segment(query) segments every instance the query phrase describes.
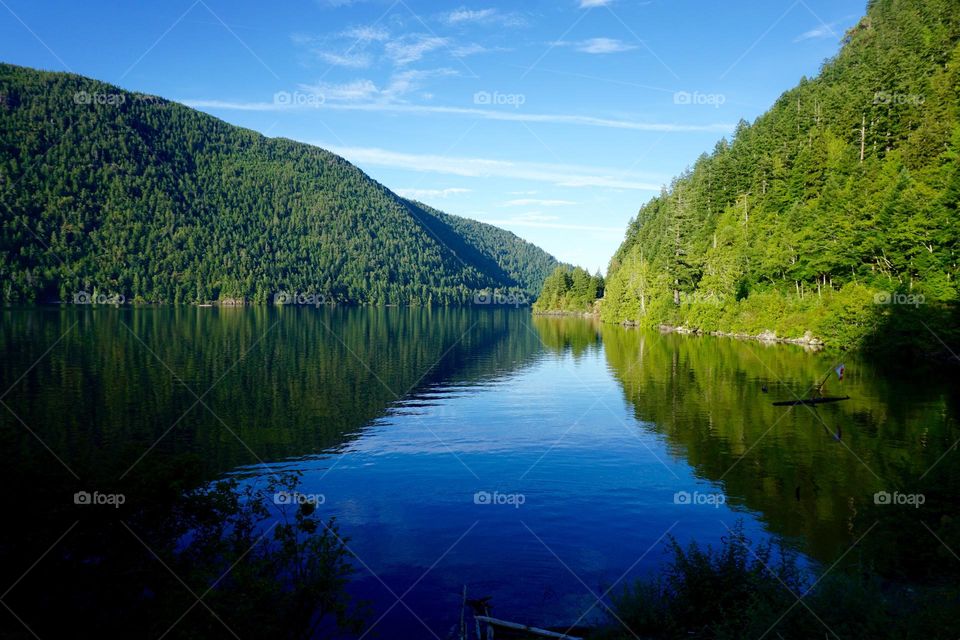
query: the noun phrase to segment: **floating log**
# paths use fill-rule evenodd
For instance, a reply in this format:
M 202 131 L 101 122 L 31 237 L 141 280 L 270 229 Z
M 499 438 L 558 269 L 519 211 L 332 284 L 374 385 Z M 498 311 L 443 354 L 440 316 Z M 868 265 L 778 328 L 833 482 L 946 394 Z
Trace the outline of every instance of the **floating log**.
M 811 398 L 796 400 L 774 402 L 772 406 L 794 406 L 809 405 L 807 406 L 829 403 L 837 402 L 850 399 L 849 395 L 842 397 L 825 397 Z
M 478 615 L 474 617 L 478 621 L 487 623 L 489 625 L 499 626 L 510 629 L 529 633 L 549 638 L 556 638 L 568 640 L 583 640 L 580 638 L 539 628 L 493 618 L 489 616 Z

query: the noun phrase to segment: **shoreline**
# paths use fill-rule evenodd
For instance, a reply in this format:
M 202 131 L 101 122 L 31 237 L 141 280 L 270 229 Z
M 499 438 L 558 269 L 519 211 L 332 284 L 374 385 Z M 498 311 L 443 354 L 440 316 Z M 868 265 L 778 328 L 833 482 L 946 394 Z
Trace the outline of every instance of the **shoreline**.
M 532 315 L 537 316 L 571 317 L 594 318 L 599 318 L 599 313 L 595 312 L 587 311 L 550 310 L 549 310 L 545 311 L 532 311 Z
M 797 338 L 778 337 L 775 332 L 767 330 L 755 335 L 745 333 L 716 331 L 704 331 L 697 328 L 689 328 L 684 326 L 660 325 L 656 327 L 663 333 L 675 333 L 685 335 L 706 335 L 743 340 L 749 340 L 771 344 L 792 344 L 813 350 L 824 350 L 827 346 L 825 342 L 812 334 L 809 330 L 804 332 L 804 336 Z M 619 323 L 624 326 L 637 327 L 637 323 Z

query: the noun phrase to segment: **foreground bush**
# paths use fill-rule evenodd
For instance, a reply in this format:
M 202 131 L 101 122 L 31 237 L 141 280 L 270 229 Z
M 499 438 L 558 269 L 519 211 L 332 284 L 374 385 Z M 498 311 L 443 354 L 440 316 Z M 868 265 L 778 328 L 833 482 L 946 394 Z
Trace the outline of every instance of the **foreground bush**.
M 685 639 L 731 640 L 745 638 L 833 638 L 910 639 L 955 638 L 960 636 L 960 589 L 956 586 L 905 587 L 888 583 L 839 566 L 817 577 L 799 567 L 796 554 L 772 543 L 754 544 L 743 534 L 742 524 L 738 524 L 717 549 L 691 544 L 684 549 L 674 538 L 667 543 L 671 559 L 663 574 L 657 579 L 639 582 L 625 589 L 614 601 L 612 621 L 596 633 L 598 638 Z

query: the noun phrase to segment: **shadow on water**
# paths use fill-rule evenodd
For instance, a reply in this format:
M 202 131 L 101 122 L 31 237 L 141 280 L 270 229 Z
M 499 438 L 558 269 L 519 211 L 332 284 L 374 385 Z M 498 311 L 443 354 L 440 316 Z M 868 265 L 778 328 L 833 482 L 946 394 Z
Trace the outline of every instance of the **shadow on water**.
M 533 358 L 543 349 L 536 337 L 520 325 L 522 313 L 497 310 L 309 308 L 38 308 L 2 310 L 0 368 L 4 385 L 0 438 L 4 462 L 0 476 L 9 494 L 17 497 L 17 526 L 5 527 L 0 537 L 0 571 L 4 585 L 16 585 L 4 599 L 28 626 L 5 615 L 3 626 L 31 638 L 27 626 L 44 637 L 87 615 L 75 630 L 99 629 L 163 628 L 196 601 L 157 558 L 173 565 L 179 539 L 190 531 L 228 540 L 250 503 L 224 495 L 183 497 L 234 468 L 341 449 L 401 400 L 445 381 L 469 385 L 500 376 Z M 121 505 L 77 504 L 77 492 L 124 497 Z M 214 550 L 208 560 L 222 571 L 242 550 Z M 200 595 L 216 577 L 208 575 L 188 587 Z M 209 629 L 205 624 L 180 627 L 171 637 L 181 637 L 190 629 Z M 176 571 L 211 567 L 188 562 Z M 270 582 L 258 577 L 253 583 L 266 590 Z M 157 616 L 147 623 L 137 617 Z

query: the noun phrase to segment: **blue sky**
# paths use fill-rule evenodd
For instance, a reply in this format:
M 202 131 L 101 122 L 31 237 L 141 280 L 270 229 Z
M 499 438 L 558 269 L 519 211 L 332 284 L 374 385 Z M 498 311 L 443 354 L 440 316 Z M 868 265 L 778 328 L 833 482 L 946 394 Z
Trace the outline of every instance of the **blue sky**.
M 741 117 L 751 121 L 804 75 L 815 76 L 823 60 L 837 53 L 842 35 L 865 10 L 865 0 L 768 0 L 748 2 L 713 2 L 705 0 L 536 0 L 520 3 L 474 0 L 445 3 L 414 0 L 166 0 L 162 2 L 0 0 L 0 61 L 52 70 L 66 70 L 186 103 L 235 124 L 265 133 L 313 143 L 341 154 L 393 190 L 446 211 L 503 226 L 569 262 L 604 270 L 631 217 L 659 188 L 730 132 Z

